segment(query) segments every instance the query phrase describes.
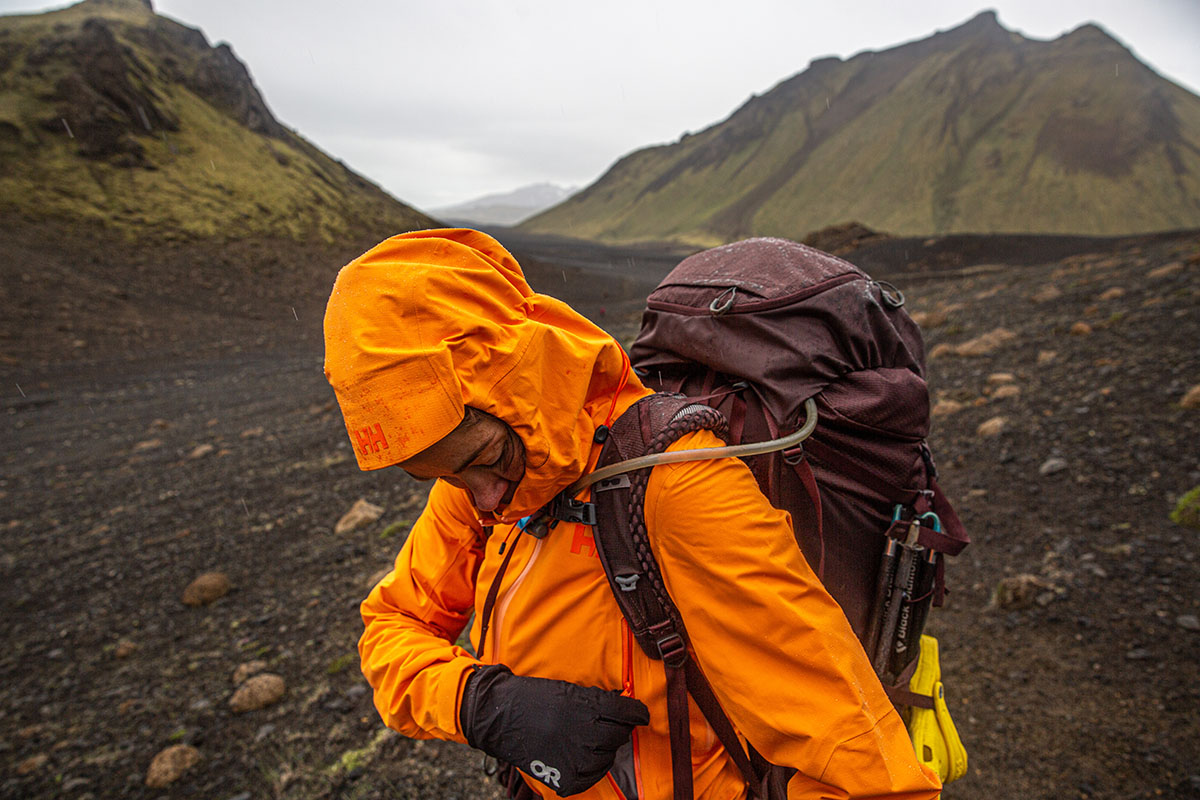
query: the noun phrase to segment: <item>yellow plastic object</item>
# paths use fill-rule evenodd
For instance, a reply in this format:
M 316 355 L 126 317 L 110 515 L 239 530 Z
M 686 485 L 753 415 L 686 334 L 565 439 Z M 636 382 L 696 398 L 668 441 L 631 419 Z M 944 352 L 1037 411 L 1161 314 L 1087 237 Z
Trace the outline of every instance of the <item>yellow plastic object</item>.
M 921 635 L 918 665 L 909 685 L 910 691 L 920 695 L 933 696 L 934 709 L 911 708 L 908 727 L 918 759 L 932 769 L 946 785 L 966 774 L 968 762 L 967 753 L 948 710 L 941 681 L 937 639 L 928 635 Z

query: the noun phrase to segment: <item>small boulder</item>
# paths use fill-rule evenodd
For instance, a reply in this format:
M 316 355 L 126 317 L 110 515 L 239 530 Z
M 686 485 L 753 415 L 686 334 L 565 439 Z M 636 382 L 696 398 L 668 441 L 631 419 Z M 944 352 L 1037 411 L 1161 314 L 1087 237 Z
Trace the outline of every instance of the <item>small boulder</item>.
M 1038 352 L 1037 363 L 1040 367 L 1054 362 L 1057 358 L 1057 351 L 1043 350 Z
M 948 343 L 943 342 L 934 346 L 929 353 L 929 359 L 937 359 L 954 353 L 954 347 Z
M 1008 419 L 1002 416 L 998 416 L 987 420 L 979 425 L 976 432 L 978 436 L 985 438 L 995 437 L 1002 433 L 1006 427 Z
M 207 605 L 224 596 L 232 589 L 232 584 L 228 577 L 222 572 L 211 572 L 198 575 L 185 589 L 182 596 L 182 602 L 186 605 L 194 607 Z
M 1093 330 L 1092 326 L 1086 322 L 1082 321 L 1076 321 L 1071 327 L 1068 334 L 1075 336 L 1085 336 L 1091 334 Z
M 1197 384 L 1188 390 L 1180 402 L 1181 407 L 1188 409 L 1196 409 L 1200 408 L 1200 384 Z
M 192 450 L 188 457 L 190 459 L 198 459 L 210 454 L 215 451 L 215 446 L 210 443 L 205 443 L 198 446 Z
M 918 311 L 911 314 L 911 318 L 923 329 L 932 329 L 944 325 L 948 319 L 948 315 L 946 311 L 942 310 L 935 310 L 933 311 Z
M 1184 264 L 1180 261 L 1175 261 L 1151 270 L 1146 273 L 1148 278 L 1154 279 L 1158 279 L 1170 276 L 1180 272 L 1184 269 Z
M 229 701 L 230 709 L 236 713 L 242 713 L 261 709 L 280 701 L 286 692 L 286 685 L 284 680 L 281 676 L 270 673 L 262 673 L 250 678 L 238 688 Z
M 1041 303 L 1050 302 L 1056 300 L 1062 296 L 1062 291 L 1056 286 L 1052 284 L 1047 284 L 1030 297 L 1034 302 Z
M 1045 476 L 1054 474 L 1062 471 L 1068 469 L 1068 463 L 1065 459 L 1057 457 L 1051 457 L 1044 462 L 1039 468 L 1039 474 Z
M 235 686 L 239 686 L 244 683 L 253 676 L 264 671 L 267 667 L 267 662 L 260 660 L 254 660 L 252 661 L 243 663 L 238 666 L 232 675 L 231 680 Z
M 1003 345 L 1016 339 L 1017 335 L 1010 330 L 1000 327 L 958 345 L 955 349 L 956 355 L 974 357 L 988 355 Z
M 1112 287 L 1104 292 L 1099 296 L 1099 300 L 1104 301 L 1108 301 L 1120 298 L 1126 293 L 1124 288 L 1118 287 Z
M 132 655 L 137 649 L 137 644 L 127 639 L 124 639 L 118 642 L 114 650 L 114 656 L 118 659 L 125 659 Z
M 997 388 L 992 395 L 992 399 L 999 400 L 1008 399 L 1019 396 L 1021 392 L 1020 387 L 1014 384 L 1006 384 Z
M 963 403 L 952 399 L 941 399 L 933 407 L 930 412 L 932 416 L 948 416 L 960 411 L 965 407 Z
M 16 773 L 20 776 L 26 776 L 34 773 L 40 770 L 45 766 L 49 759 L 48 755 L 42 753 L 28 757 L 17 764 L 16 769 Z
M 337 522 L 334 530 L 335 534 L 340 535 L 357 529 L 379 519 L 384 512 L 384 508 L 372 504 L 365 499 L 360 498 Z
M 1200 631 L 1200 617 L 1193 614 L 1184 614 L 1176 617 L 1176 624 L 1183 629 L 1191 631 Z
M 259 426 L 243 430 L 240 434 L 240 438 L 244 439 L 261 437 L 264 434 L 265 430 L 263 426 Z
M 1056 587 L 1048 581 L 1036 575 L 1025 573 L 1019 575 L 1002 578 L 995 587 L 991 598 L 990 607 L 1003 610 L 1013 610 L 1027 607 L 1037 602 L 1039 596 L 1048 591 L 1053 591 Z
M 140 452 L 161 447 L 163 443 L 160 438 L 153 438 L 136 443 L 133 448 L 133 452 Z
M 1011 383 L 1015 382 L 1016 378 L 1012 373 L 1004 372 L 991 373 L 987 378 L 985 382 L 989 385 L 995 385 Z
M 180 744 L 166 748 L 156 755 L 149 766 L 145 780 L 145 786 L 154 789 L 162 789 L 177 781 L 185 772 L 199 763 L 202 757 L 198 749 L 189 745 Z

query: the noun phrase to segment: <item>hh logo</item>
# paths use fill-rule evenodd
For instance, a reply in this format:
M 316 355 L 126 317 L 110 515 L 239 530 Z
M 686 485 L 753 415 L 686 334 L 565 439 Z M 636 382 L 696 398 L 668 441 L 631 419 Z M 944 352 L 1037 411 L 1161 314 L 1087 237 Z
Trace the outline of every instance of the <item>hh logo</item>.
M 373 428 L 369 426 L 355 432 L 359 451 L 364 457 L 381 449 L 388 449 L 389 446 L 380 424 L 376 423 Z
M 571 549 L 572 553 L 598 558 L 598 554 L 596 548 L 594 538 L 584 525 L 577 523 L 574 527 Z

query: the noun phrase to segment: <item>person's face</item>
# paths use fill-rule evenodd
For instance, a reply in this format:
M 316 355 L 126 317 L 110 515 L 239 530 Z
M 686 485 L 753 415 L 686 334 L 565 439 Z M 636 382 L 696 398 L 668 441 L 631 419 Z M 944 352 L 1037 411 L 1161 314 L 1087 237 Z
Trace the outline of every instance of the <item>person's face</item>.
M 481 512 L 491 513 L 510 502 L 524 473 L 525 465 L 525 447 L 513 429 L 503 421 L 482 412 L 469 413 L 456 429 L 433 445 L 398 465 L 416 480 L 442 479 L 456 487 L 466 489 L 475 508 Z

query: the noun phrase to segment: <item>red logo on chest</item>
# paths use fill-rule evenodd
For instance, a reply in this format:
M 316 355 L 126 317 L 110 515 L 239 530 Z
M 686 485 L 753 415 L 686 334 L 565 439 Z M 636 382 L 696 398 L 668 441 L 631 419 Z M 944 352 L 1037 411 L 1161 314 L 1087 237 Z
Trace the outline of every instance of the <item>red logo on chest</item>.
M 572 554 L 584 555 L 598 558 L 598 554 L 596 548 L 594 539 L 587 527 L 578 523 L 574 525 L 571 549 Z

